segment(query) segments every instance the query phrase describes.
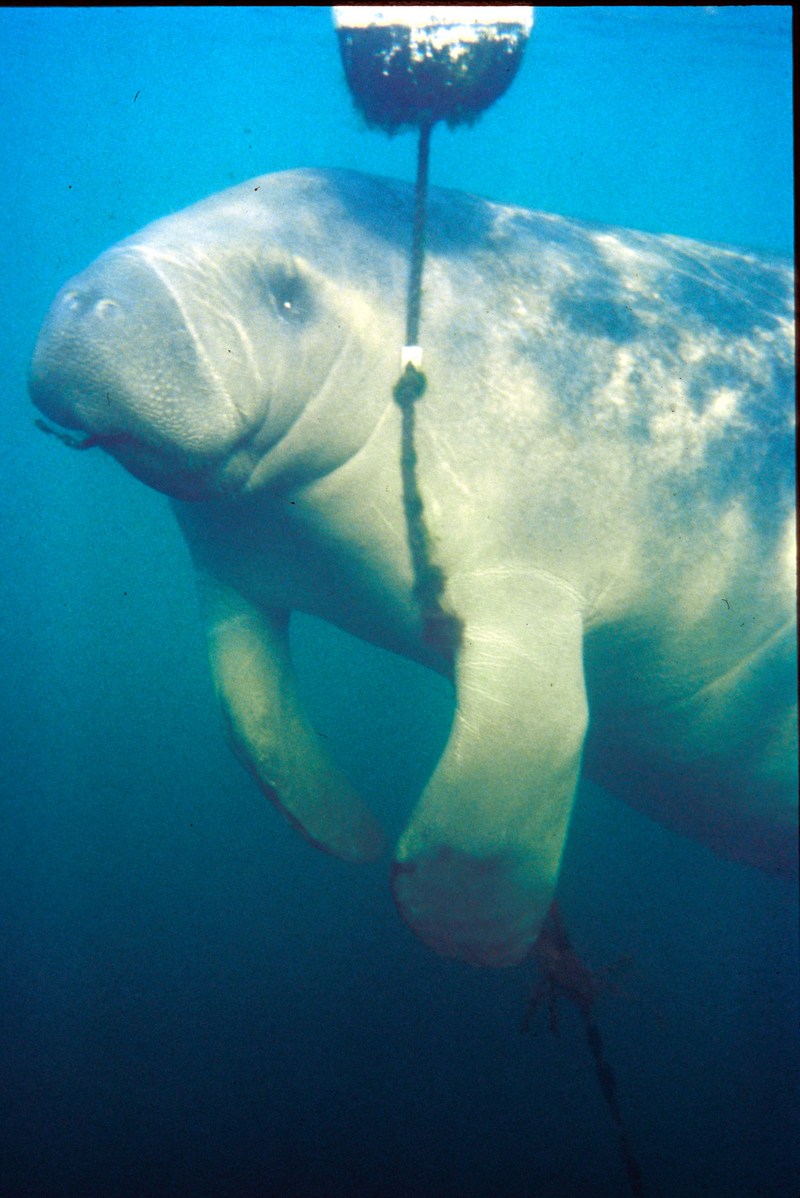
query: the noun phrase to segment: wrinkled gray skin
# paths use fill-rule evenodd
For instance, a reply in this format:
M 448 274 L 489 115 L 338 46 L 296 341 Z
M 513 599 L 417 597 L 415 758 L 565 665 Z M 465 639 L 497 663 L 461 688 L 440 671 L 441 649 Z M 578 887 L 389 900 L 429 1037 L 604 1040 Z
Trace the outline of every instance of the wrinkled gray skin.
M 417 407 L 418 479 L 436 556 L 447 578 L 445 604 L 463 620 L 465 638 L 457 654 L 427 643 L 414 599 L 399 471 L 399 414 L 392 400 L 403 336 L 411 196 L 406 185 L 340 172 L 297 171 L 253 180 L 154 224 L 104 254 L 58 294 L 39 339 L 31 372 L 32 399 L 52 422 L 93 435 L 132 474 L 172 497 L 201 579 L 213 675 L 234 749 L 265 792 L 314 843 L 350 861 L 372 860 L 382 849 L 382 833 L 324 750 L 300 708 L 288 647 L 289 612 L 306 611 L 453 677 L 458 705 L 449 743 L 396 848 L 392 885 L 409 926 L 436 951 L 485 966 L 512 964 L 528 953 L 553 894 L 580 769 L 628 802 L 732 858 L 783 874 L 796 867 L 795 630 L 792 453 L 792 280 L 786 265 L 698 243 L 589 226 L 442 191 L 431 194 L 422 332 L 429 389 Z

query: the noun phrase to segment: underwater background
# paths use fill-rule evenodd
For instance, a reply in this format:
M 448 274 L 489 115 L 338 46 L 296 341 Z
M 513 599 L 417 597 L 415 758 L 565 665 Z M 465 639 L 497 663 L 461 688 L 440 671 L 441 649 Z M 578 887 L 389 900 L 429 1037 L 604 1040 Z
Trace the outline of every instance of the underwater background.
M 3 222 L 1 515 L 0 716 L 4 748 L 0 816 L 0 1195 L 313 1198 L 624 1196 L 628 1191 L 617 1136 L 599 1090 L 578 1012 L 562 1008 L 560 1037 L 550 1036 L 544 1011 L 526 1037 L 519 1025 L 536 976 L 532 966 L 485 971 L 437 958 L 405 929 L 390 899 L 387 863 L 355 869 L 312 850 L 266 802 L 227 749 L 210 685 L 189 557 L 165 501 L 100 454 L 72 454 L 34 428 L 25 375 L 38 328 L 59 285 L 108 246 L 152 220 L 258 173 L 300 166 L 339 166 L 412 179 L 415 141 L 366 131 L 346 90 L 328 8 L 3 9 L 0 13 Z M 596 1009 L 647 1196 L 795 1197 L 800 1189 L 797 887 L 720 860 L 587 785 L 580 790 L 558 891 L 573 942 L 595 967 L 629 955 L 634 963 Z M 791 10 L 787 7 L 646 7 L 541 8 L 515 85 L 472 129 L 433 134 L 432 182 L 562 214 L 788 254 L 792 252 Z M 452 699 L 442 679 L 307 619 L 296 619 L 292 637 L 306 697 L 318 726 L 388 828 L 397 834 L 446 739 Z

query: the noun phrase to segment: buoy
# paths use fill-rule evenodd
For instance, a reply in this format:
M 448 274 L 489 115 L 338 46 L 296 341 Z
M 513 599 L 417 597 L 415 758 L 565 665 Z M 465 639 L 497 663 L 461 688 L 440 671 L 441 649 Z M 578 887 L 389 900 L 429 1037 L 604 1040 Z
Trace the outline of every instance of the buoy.
M 348 86 L 355 102 L 369 124 L 393 134 L 406 128 L 419 130 L 415 206 L 407 311 L 406 343 L 401 354 L 401 369 L 420 369 L 422 353 L 418 343 L 424 251 L 425 214 L 431 132 L 437 121 L 444 120 L 452 127 L 464 122 L 471 123 L 507 89 L 518 71 L 534 19 L 533 6 L 405 6 L 373 7 L 349 5 L 333 7 L 333 17 Z
M 334 6 L 333 17 L 348 86 L 367 123 L 393 134 L 405 129 L 417 129 L 419 134 L 407 302 L 405 343 L 400 353 L 400 376 L 392 392 L 401 413 L 400 467 L 408 547 L 414 579 L 412 590 L 421 614 L 424 641 L 452 662 L 462 640 L 462 619 L 444 604 L 447 579 L 436 563 L 417 477 L 414 406 L 427 390 L 419 339 L 425 247 L 426 204 L 431 133 L 435 124 L 443 119 L 450 127 L 472 122 L 509 87 L 518 70 L 533 23 L 533 7 L 399 6 L 384 7 Z
M 533 8 L 516 6 L 392 6 L 388 7 L 336 6 L 333 12 L 345 74 L 353 98 L 369 124 L 393 133 L 406 128 L 430 126 L 443 119 L 450 126 L 472 122 L 507 89 L 518 71 L 533 23 Z

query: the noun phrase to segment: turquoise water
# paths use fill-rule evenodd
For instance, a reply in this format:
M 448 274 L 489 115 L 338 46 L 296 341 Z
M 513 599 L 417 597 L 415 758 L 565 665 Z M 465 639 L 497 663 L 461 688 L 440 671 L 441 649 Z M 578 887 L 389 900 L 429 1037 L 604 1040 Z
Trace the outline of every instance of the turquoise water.
M 210 9 L 2 10 L 3 177 L 8 180 L 1 358 L 7 422 L 0 457 L 3 490 L 2 721 L 6 742 L 0 853 L 1 1001 L 0 1072 L 0 1193 L 42 1195 L 528 1196 L 625 1194 L 621 1157 L 576 1016 L 565 1011 L 560 1037 L 519 1035 L 531 971 L 480 972 L 436 958 L 404 930 L 390 902 L 385 864 L 359 872 L 313 852 L 270 810 L 226 750 L 212 696 L 188 557 L 164 501 L 97 454 L 69 454 L 34 430 L 24 380 L 38 326 L 58 286 L 105 247 L 149 221 L 251 175 L 291 167 L 337 165 L 410 179 L 414 145 L 363 130 L 343 85 L 328 9 Z M 595 965 L 629 954 L 635 966 L 597 1012 L 649 1195 L 796 1195 L 798 1188 L 797 898 L 793 887 L 721 861 L 588 787 L 579 798 L 559 893 L 575 942 Z M 526 62 L 511 91 L 472 130 L 434 134 L 433 182 L 567 215 L 786 253 L 792 250 L 790 9 L 741 7 L 540 9 Z M 294 633 L 308 704 L 365 795 L 396 832 L 443 744 L 450 712 L 447 689 L 415 668 L 303 621 Z

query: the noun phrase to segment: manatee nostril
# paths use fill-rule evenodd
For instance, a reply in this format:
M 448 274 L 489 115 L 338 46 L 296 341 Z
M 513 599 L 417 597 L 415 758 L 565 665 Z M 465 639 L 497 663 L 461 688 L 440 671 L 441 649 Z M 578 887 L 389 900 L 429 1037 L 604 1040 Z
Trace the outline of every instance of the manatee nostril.
M 94 314 L 102 319 L 112 319 L 121 314 L 121 306 L 114 301 L 107 299 L 102 299 L 94 306 Z
M 62 301 L 64 308 L 73 311 L 78 311 L 84 307 L 84 303 L 79 292 L 75 291 L 70 291 L 65 294 Z

